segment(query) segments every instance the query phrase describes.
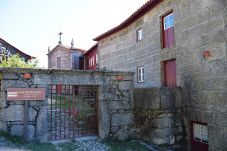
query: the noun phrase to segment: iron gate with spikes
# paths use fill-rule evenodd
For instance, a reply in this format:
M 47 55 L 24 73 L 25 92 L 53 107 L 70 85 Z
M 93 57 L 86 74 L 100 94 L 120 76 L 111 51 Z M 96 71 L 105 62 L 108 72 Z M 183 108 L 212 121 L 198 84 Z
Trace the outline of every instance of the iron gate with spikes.
M 97 86 L 93 86 L 71 85 L 50 85 L 49 89 L 48 102 L 48 114 L 49 126 L 48 124 L 49 130 L 49 140 L 60 140 L 74 138 L 84 136 L 88 136 L 97 135 L 98 131 L 97 112 L 98 107 L 97 104 Z

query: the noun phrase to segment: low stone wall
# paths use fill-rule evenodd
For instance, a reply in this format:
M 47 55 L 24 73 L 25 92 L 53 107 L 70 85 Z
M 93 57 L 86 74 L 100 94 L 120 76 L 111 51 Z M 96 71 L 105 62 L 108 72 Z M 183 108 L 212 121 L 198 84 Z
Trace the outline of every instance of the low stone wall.
M 24 109 L 25 101 L 6 101 L 7 92 L 7 88 L 46 88 L 46 99 L 43 101 L 29 101 L 28 118 L 28 128 L 27 139 L 31 140 L 36 139 L 43 141 L 48 141 L 48 119 L 47 115 L 48 107 L 48 88 L 50 84 L 75 85 L 93 85 L 98 86 L 98 124 L 98 135 L 103 139 L 113 139 L 124 140 L 129 138 L 133 135 L 130 130 L 134 125 L 132 89 L 133 87 L 133 73 L 119 72 L 90 71 L 56 70 L 43 70 L 21 69 L 0 69 L 1 90 L 0 101 L 0 131 L 8 132 L 13 135 L 23 135 L 24 119 Z M 28 80 L 23 78 L 24 73 L 32 73 L 32 78 Z
M 135 104 L 134 109 L 136 129 L 136 134 L 135 132 L 136 137 L 158 145 L 165 144 L 169 144 L 174 145 L 175 148 L 181 150 L 185 150 L 186 144 L 185 138 L 186 132 L 184 125 L 183 114 L 183 108 L 181 92 L 181 88 L 166 88 L 161 88 L 137 89 L 134 90 L 134 96 Z

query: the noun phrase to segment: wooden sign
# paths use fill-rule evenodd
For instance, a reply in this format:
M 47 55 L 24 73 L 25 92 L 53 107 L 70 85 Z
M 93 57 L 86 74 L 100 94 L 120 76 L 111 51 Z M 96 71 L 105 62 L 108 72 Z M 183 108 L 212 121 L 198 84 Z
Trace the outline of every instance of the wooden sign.
M 8 88 L 7 91 L 7 100 L 10 101 L 28 100 L 45 100 L 45 88 Z

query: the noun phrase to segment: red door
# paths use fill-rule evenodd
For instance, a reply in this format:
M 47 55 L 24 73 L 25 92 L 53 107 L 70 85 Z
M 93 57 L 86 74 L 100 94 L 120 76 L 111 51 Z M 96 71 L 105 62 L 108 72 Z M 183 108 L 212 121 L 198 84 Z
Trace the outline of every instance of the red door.
M 207 124 L 198 122 L 191 122 L 191 143 L 192 151 L 208 151 L 208 135 Z
M 175 87 L 176 85 L 176 61 L 175 59 L 173 60 L 165 61 L 164 64 L 164 86 L 171 87 Z
M 62 93 L 62 85 L 56 85 L 56 93 Z

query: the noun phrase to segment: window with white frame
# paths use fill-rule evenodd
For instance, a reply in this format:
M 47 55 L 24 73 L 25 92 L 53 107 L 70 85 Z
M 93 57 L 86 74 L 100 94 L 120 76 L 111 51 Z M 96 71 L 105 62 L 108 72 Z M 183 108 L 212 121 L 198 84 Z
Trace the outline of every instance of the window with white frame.
M 94 67 L 95 63 L 95 59 L 93 55 L 92 59 L 93 57 L 93 64 L 92 64 Z
M 200 124 L 196 123 L 193 123 L 193 139 L 200 142 L 208 144 L 208 133 L 207 126 L 205 125 Z
M 98 54 L 96 54 L 96 66 L 98 63 Z
M 137 29 L 137 42 L 138 42 L 142 40 L 143 40 L 143 31 L 141 27 L 138 31 Z
M 166 29 L 170 28 L 174 26 L 174 17 L 173 13 L 170 13 L 170 14 L 164 17 L 164 30 L 168 30 Z
M 138 67 L 137 72 L 138 82 L 144 82 L 144 67 Z
M 89 68 L 91 65 L 91 58 L 89 58 Z
M 92 67 L 94 63 L 94 59 L 92 55 L 91 60 L 91 65 Z

